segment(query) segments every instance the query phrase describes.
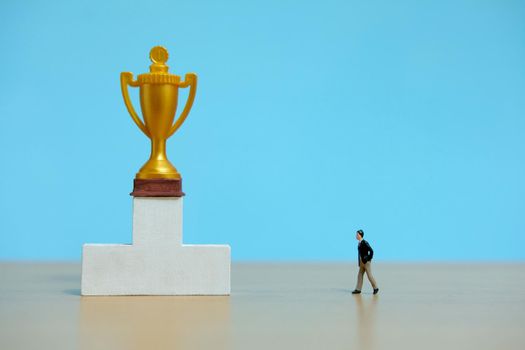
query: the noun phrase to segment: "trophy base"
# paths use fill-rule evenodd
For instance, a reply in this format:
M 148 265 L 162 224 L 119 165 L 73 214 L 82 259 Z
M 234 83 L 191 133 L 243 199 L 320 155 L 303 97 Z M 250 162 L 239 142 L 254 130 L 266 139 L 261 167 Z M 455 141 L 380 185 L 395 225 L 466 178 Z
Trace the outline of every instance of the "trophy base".
M 182 179 L 134 179 L 134 185 L 133 192 L 130 193 L 131 196 L 138 197 L 181 197 L 185 195 L 182 191 Z
M 158 179 L 181 180 L 181 175 L 177 170 L 165 156 L 165 155 L 159 155 L 149 159 L 141 168 L 134 178 L 138 179 Z

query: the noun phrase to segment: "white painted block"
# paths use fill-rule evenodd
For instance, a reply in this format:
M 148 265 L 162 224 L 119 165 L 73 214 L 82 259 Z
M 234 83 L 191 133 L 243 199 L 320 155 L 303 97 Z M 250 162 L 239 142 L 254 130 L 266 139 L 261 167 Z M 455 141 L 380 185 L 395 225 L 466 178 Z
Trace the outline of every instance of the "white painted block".
M 230 295 L 230 247 L 226 245 L 183 245 L 182 236 L 183 197 L 133 197 L 133 244 L 87 244 L 83 245 L 81 295 Z

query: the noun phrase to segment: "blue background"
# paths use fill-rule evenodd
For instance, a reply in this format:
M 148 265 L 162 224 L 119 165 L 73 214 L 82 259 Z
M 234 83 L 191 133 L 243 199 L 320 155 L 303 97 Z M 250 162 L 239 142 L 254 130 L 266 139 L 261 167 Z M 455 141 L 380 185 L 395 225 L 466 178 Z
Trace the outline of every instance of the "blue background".
M 149 48 L 160 44 L 169 49 L 171 73 L 196 72 L 200 78 L 196 101 L 187 121 L 168 143 L 168 155 L 184 177 L 186 243 L 230 243 L 234 260 L 355 260 L 354 231 L 362 227 L 379 260 L 521 260 L 525 258 L 525 3 L 521 1 L 349 1 L 345 0 L 303 1 L 272 0 L 250 1 L 2 1 L 0 5 L 0 259 L 79 259 L 82 243 L 123 243 L 131 241 L 131 192 L 133 176 L 149 156 L 149 142 L 133 123 L 124 106 L 119 87 L 120 71 L 147 72 Z M 132 92 L 137 109 L 137 91 Z

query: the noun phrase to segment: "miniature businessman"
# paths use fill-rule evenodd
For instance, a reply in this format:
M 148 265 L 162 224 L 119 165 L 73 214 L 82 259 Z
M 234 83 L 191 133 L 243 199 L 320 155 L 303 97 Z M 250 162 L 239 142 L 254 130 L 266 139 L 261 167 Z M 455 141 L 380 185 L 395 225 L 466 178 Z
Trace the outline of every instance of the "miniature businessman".
M 371 261 L 373 257 L 373 251 L 371 247 L 368 242 L 363 239 L 365 233 L 361 230 L 356 231 L 356 238 L 359 242 L 358 247 L 358 263 L 359 269 L 357 283 L 356 287 L 352 294 L 357 294 L 361 293 L 362 286 L 363 282 L 363 276 L 365 272 L 373 288 L 373 294 L 377 294 L 379 290 L 377 286 L 376 282 L 372 274 L 371 267 Z

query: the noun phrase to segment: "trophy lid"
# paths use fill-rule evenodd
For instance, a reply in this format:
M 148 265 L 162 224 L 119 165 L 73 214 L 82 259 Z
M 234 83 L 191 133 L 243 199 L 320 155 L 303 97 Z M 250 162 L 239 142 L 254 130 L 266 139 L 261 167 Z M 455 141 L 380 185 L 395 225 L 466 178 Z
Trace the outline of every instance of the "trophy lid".
M 139 84 L 178 84 L 180 81 L 180 77 L 176 75 L 168 73 L 169 67 L 165 64 L 169 57 L 168 51 L 164 47 L 160 46 L 154 46 L 150 51 L 149 56 L 152 63 L 150 66 L 150 73 L 145 73 L 138 76 L 137 80 Z

